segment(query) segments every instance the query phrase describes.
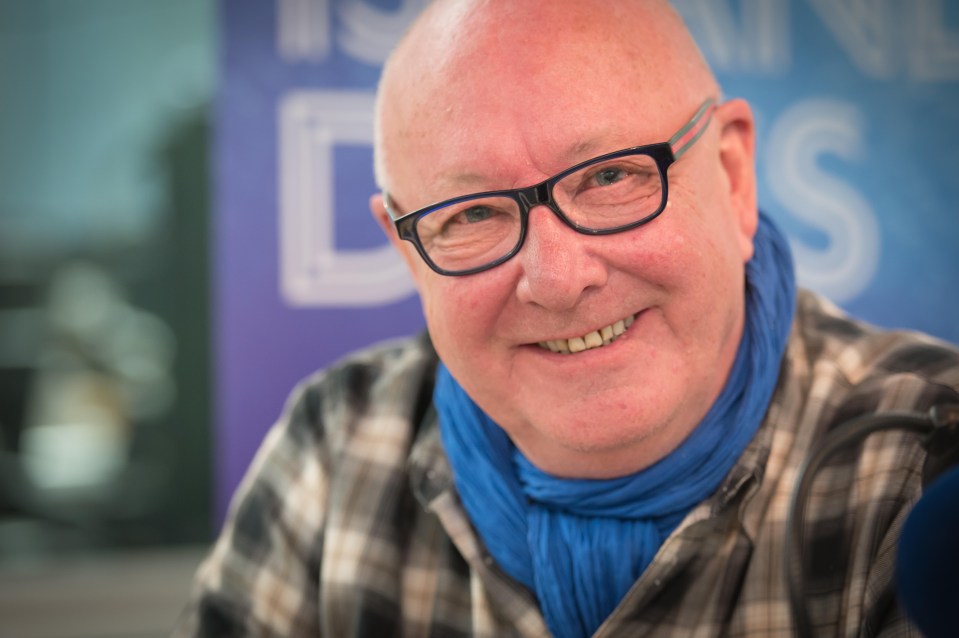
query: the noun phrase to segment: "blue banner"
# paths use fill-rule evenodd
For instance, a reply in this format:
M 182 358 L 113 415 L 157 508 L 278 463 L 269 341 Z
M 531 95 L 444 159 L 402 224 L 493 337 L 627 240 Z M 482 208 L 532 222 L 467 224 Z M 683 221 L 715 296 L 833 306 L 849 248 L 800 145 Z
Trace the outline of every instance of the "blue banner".
M 372 115 L 375 86 L 383 60 L 427 0 L 224 0 L 220 5 L 223 34 L 222 80 L 217 113 L 215 247 L 218 505 L 220 513 L 294 383 L 369 342 L 420 331 L 424 324 L 409 276 L 369 214 L 367 203 L 375 188 L 372 175 Z M 959 5 L 941 0 L 919 0 L 909 3 L 870 0 L 676 0 L 680 10 L 717 73 L 726 96 L 747 97 L 757 113 L 760 204 L 788 234 L 795 255 L 800 284 L 818 290 L 854 314 L 883 326 L 915 328 L 959 343 L 959 213 Z

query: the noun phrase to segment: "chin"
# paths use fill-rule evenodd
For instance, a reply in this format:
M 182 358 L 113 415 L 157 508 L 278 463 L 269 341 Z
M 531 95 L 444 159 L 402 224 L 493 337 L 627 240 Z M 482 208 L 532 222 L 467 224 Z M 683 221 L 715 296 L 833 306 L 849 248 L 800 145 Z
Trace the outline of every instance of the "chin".
M 608 478 L 634 473 L 655 462 L 670 450 L 665 449 L 661 434 L 665 428 L 665 419 L 649 422 L 641 418 L 624 420 L 621 410 L 614 414 L 594 411 L 577 417 L 561 418 L 557 415 L 551 422 L 555 425 L 547 430 L 537 429 L 532 441 L 520 446 L 524 453 L 535 465 L 552 474 L 572 478 Z

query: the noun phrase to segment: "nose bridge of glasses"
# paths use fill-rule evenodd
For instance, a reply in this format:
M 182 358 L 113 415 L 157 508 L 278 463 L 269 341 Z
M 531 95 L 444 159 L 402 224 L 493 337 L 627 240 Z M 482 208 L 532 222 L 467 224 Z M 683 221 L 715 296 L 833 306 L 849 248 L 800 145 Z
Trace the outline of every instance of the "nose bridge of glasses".
M 523 209 L 527 212 L 527 217 L 532 208 L 541 205 L 545 206 L 564 223 L 570 224 L 564 213 L 559 207 L 552 194 L 552 180 L 548 180 L 518 191 L 518 196 L 521 201 Z
M 524 208 L 528 211 L 535 206 L 540 205 L 551 205 L 551 198 L 547 182 L 541 182 L 541 183 L 525 188 L 518 190 L 518 195 Z
M 589 234 L 589 231 L 585 231 L 579 226 L 575 222 L 560 205 L 554 194 L 554 187 L 558 177 L 553 177 L 538 184 L 525 188 L 516 191 L 523 212 L 523 239 L 525 240 L 528 226 L 531 222 L 530 215 L 533 208 L 537 206 L 545 206 L 561 224 L 578 232 Z

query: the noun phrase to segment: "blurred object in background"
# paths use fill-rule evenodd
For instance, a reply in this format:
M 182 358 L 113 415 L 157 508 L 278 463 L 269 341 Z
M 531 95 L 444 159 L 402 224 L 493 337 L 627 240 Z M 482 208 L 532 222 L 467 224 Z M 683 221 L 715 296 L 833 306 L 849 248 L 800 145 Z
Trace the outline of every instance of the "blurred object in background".
M 85 623 L 69 610 L 71 598 L 100 614 L 145 608 L 153 599 L 174 622 L 168 599 L 185 599 L 188 576 L 199 554 L 192 547 L 206 544 L 212 536 L 210 447 L 209 124 L 216 65 L 215 0 L 1 0 L 0 5 L 0 279 L 0 635 L 95 635 L 109 625 Z M 150 571 L 169 553 L 172 567 L 137 579 L 117 564 L 131 561 Z M 33 615 L 46 630 L 28 631 Z
M 24 471 L 20 495 L 29 494 L 35 507 L 51 519 L 79 521 L 93 518 L 119 504 L 116 496 L 124 489 L 133 489 L 141 494 L 157 490 L 135 474 L 131 452 L 137 425 L 155 428 L 170 411 L 176 398 L 172 369 L 176 338 L 162 319 L 131 306 L 116 281 L 104 270 L 83 262 L 66 263 L 54 273 L 46 305 L 42 310 L 46 337 L 37 361 L 18 450 Z M 167 483 L 170 466 L 156 467 L 156 482 Z

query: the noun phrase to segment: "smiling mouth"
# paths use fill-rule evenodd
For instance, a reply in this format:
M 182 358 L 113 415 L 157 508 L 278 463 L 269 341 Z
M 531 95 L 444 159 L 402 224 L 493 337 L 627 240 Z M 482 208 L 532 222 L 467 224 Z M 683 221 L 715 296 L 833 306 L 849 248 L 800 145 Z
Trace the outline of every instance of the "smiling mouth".
M 602 347 L 611 343 L 626 331 L 635 320 L 635 315 L 631 315 L 612 324 L 578 337 L 545 341 L 537 344 L 542 348 L 547 349 L 555 353 L 566 354 L 573 354 Z

